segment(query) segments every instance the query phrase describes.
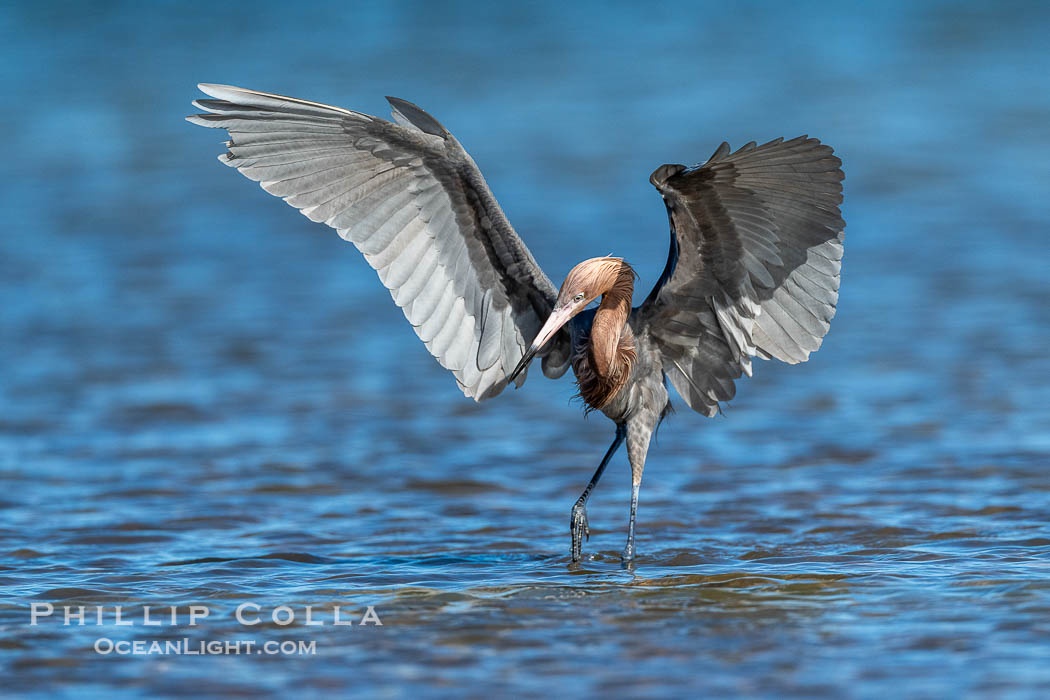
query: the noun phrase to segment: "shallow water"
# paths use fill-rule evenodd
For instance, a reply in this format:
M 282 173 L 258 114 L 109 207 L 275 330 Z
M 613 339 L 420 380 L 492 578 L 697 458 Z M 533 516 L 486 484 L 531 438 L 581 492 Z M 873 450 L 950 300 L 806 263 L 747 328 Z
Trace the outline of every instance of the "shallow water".
M 490 10 L 393 7 L 348 12 L 340 5 L 290 14 L 279 4 L 213 12 L 187 5 L 0 9 L 4 90 L 11 106 L 0 114 L 9 168 L 0 197 L 8 224 L 0 242 L 0 587 L 0 662 L 7 691 L 22 695 L 493 695 L 601 695 L 1037 697 L 1050 690 L 1050 441 L 1046 192 L 1050 191 L 1050 80 L 1046 7 L 884 4 L 865 10 L 797 4 L 724 8 Z M 683 406 L 662 426 L 644 474 L 636 567 L 621 568 L 630 486 L 625 454 L 619 454 L 592 499 L 585 562 L 569 565 L 568 511 L 613 436 L 603 417 L 583 418 L 570 382 L 532 377 L 522 389 L 475 406 L 426 352 L 356 251 L 214 161 L 222 137 L 184 123 L 196 81 L 230 82 L 384 113 L 382 94 L 402 95 L 433 111 L 470 150 L 537 259 L 557 281 L 575 261 L 597 254 L 622 254 L 641 271 L 640 295 L 657 279 L 666 253 L 666 217 L 646 178 L 660 162 L 703 161 L 718 144 L 810 132 L 833 145 L 846 163 L 847 250 L 839 312 L 823 348 L 800 367 L 760 363 L 721 418 L 707 421 Z M 96 640 L 315 641 L 313 654 L 133 655 L 95 653 Z M 358 622 L 370 605 L 383 626 L 334 626 L 331 608 Z M 143 606 L 163 616 L 175 605 L 177 625 L 145 626 Z M 62 625 L 62 606 L 87 606 L 86 625 Z M 258 604 L 259 625 L 239 624 L 235 609 Z M 56 614 L 29 625 L 31 604 L 52 604 Z M 269 614 L 288 605 L 296 622 L 278 626 Z M 207 607 L 209 617 L 188 625 L 192 605 Z M 326 625 L 306 625 L 306 606 Z M 133 625 L 116 625 L 116 605 Z

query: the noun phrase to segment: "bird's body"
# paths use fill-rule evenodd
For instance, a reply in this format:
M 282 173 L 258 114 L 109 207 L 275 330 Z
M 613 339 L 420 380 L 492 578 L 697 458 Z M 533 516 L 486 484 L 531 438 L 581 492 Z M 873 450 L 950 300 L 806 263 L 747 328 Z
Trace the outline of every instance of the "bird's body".
M 702 166 L 663 165 L 649 179 L 663 197 L 672 229 L 668 262 L 656 286 L 639 306 L 632 307 L 635 273 L 623 259 L 611 257 L 592 258 L 574 267 L 556 290 L 510 225 L 469 154 L 438 121 L 413 104 L 389 97 L 397 124 L 341 108 L 228 86 L 201 85 L 201 90 L 218 99 L 194 102 L 209 113 L 188 117 L 192 123 L 229 130 L 228 152 L 219 157 L 314 220 L 328 223 L 363 253 L 430 351 L 453 374 L 465 395 L 480 401 L 499 394 L 509 382 L 520 386 L 532 357 L 542 356 L 544 374 L 555 379 L 572 367 L 586 409 L 600 411 L 616 424 L 616 438 L 571 513 L 572 560 L 579 560 L 588 530 L 585 504 L 613 454 L 626 441 L 633 483 L 626 560 L 632 560 L 638 495 L 651 436 L 670 408 L 669 383 L 692 409 L 711 417 L 735 394 L 734 380 L 751 372 L 751 357 L 800 362 L 819 347 L 835 309 L 842 252 L 841 163 L 827 146 L 806 137 L 747 145 L 733 153 L 725 143 Z

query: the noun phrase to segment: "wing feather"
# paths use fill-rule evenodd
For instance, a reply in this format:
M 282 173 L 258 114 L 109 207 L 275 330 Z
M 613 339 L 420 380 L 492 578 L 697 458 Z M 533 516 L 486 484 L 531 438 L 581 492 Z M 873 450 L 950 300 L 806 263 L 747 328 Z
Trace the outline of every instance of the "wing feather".
M 431 116 L 413 104 L 389 97 L 396 124 L 354 111 L 313 102 L 229 86 L 201 84 L 200 89 L 211 98 L 193 102 L 204 113 L 186 117 L 191 123 L 229 131 L 228 151 L 219 158 L 314 221 L 327 223 L 362 252 L 418 334 L 441 365 L 451 370 L 464 393 L 478 401 L 501 393 L 509 374 L 552 309 L 557 292 L 507 220 L 475 164 L 456 139 Z M 565 348 L 555 347 L 551 352 L 566 353 Z
M 432 316 L 436 315 L 436 310 L 444 303 L 446 296 L 452 296 L 451 282 L 444 265 L 439 263 L 440 269 L 437 269 L 420 293 L 406 309 L 406 316 L 411 324 L 417 329 L 420 339 L 426 341 L 429 337 L 424 337 L 420 329 L 431 320 Z
M 437 333 L 431 341 L 430 350 L 435 357 L 441 357 L 448 363 L 447 368 L 452 370 L 461 369 L 461 362 L 457 365 L 452 359 L 450 354 L 446 354 L 456 337 L 457 332 L 467 313 L 462 297 L 455 296 L 448 316 Z
M 394 299 L 396 305 L 403 308 L 412 303 L 426 287 L 438 264 L 439 252 L 434 246 L 429 246 L 425 252 L 422 259 L 416 266 L 409 277 L 396 291 Z
M 477 361 L 476 365 L 479 370 L 484 370 L 492 366 L 500 358 L 503 319 L 501 314 L 491 308 L 491 290 L 486 290 L 482 306 L 483 311 L 481 320 L 478 352 L 476 356 Z
M 443 329 L 446 322 L 452 313 L 455 302 L 460 299 L 455 293 L 451 280 L 447 280 L 438 301 L 430 312 L 417 328 L 417 334 L 422 341 L 427 344 L 429 349 L 430 345 Z
M 821 142 L 804 136 L 786 141 L 778 138 L 760 146 L 750 143 L 734 152 L 724 142 L 703 166 L 664 165 L 653 173 L 651 181 L 664 197 L 671 225 L 672 245 L 664 275 L 637 313 L 640 323 L 648 328 L 661 353 L 665 374 L 691 407 L 710 416 L 720 402 L 732 396 L 732 382 L 743 373 L 751 374 L 751 357 L 772 358 L 791 363 L 802 362 L 819 347 L 836 309 L 843 245 L 841 161 Z

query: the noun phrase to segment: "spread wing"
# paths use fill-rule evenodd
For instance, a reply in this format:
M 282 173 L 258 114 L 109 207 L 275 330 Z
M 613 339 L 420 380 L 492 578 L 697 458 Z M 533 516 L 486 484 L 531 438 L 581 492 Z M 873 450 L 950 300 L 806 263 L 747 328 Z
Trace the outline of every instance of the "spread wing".
M 837 301 L 845 224 L 838 209 L 842 199 L 842 164 L 829 147 L 805 136 L 786 141 L 778 139 L 758 147 L 752 142 L 733 153 L 725 142 L 703 166 L 663 165 L 652 174 L 651 181 L 665 199 L 671 226 L 671 248 L 665 272 L 638 312 L 639 321 L 647 327 L 660 352 L 664 370 L 673 385 L 694 410 L 712 416 L 735 392 L 734 380 L 744 373 L 751 374 L 751 356 L 793 363 L 803 362 L 819 347 L 833 317 Z
M 202 84 L 199 89 L 215 99 L 198 99 L 193 105 L 210 113 L 186 117 L 191 123 L 229 131 L 228 151 L 218 158 L 316 221 L 326 223 L 362 252 L 432 355 L 454 375 L 464 394 L 479 401 L 501 393 L 511 372 L 553 307 L 557 291 L 511 226 L 472 159 L 453 136 L 431 116 L 411 103 L 388 97 L 397 124 L 342 108 L 229 86 Z M 557 377 L 567 367 L 568 339 L 564 333 L 544 360 L 544 372 Z

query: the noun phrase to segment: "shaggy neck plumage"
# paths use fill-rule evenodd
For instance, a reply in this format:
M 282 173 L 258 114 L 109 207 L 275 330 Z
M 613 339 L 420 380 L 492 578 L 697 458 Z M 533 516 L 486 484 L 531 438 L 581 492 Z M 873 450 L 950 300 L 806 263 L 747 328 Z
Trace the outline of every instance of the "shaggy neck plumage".
M 609 271 L 602 285 L 602 300 L 593 318 L 587 350 L 587 364 L 580 363 L 576 371 L 581 396 L 592 408 L 601 409 L 621 390 L 628 380 L 636 354 L 633 335 L 627 323 L 631 307 L 634 273 L 627 263 L 617 260 L 617 265 Z
M 633 288 L 633 280 L 627 275 L 625 284 L 616 285 L 605 293 L 594 317 L 590 335 L 589 350 L 596 373 L 603 377 L 608 377 L 614 372 L 621 338 L 625 330 L 629 333 L 626 324 L 630 311 L 630 305 Z

